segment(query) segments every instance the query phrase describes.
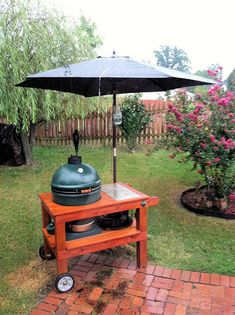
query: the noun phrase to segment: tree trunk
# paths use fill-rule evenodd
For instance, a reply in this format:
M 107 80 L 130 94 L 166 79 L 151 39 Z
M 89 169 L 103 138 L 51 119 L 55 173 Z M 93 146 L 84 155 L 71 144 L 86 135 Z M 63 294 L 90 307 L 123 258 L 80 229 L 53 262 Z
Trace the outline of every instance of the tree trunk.
M 33 162 L 32 150 L 33 148 L 36 125 L 31 123 L 30 125 L 29 132 L 27 132 L 21 131 L 21 139 L 23 147 L 23 149 L 25 157 L 25 164 L 28 166 L 32 166 Z

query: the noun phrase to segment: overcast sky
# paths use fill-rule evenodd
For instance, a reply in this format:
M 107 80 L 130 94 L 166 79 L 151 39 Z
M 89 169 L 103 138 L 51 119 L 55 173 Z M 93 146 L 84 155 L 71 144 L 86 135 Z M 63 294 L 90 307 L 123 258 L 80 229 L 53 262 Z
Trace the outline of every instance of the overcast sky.
M 49 6 L 52 2 L 56 8 L 67 16 L 78 17 L 82 14 L 97 25 L 98 32 L 101 36 L 103 40 L 103 47 L 97 51 L 98 55 L 105 56 L 110 56 L 114 48 L 117 55 L 128 56 L 141 60 L 153 62 L 155 60 L 153 56 L 153 51 L 159 49 L 160 45 L 165 45 L 176 46 L 182 49 L 187 53 L 192 65 L 192 71 L 207 69 L 212 63 L 217 63 L 224 67 L 224 80 L 235 67 L 235 43 L 234 39 L 235 23 L 234 19 L 235 9 L 235 0 L 153 0 L 120 0 L 116 1 L 106 0 L 44 0 Z

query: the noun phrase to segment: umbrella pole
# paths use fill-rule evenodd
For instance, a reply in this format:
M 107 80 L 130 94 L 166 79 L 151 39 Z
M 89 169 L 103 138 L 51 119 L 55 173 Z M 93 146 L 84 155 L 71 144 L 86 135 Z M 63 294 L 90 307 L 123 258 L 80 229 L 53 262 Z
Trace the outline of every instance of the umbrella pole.
M 116 156 L 117 158 L 116 151 L 116 126 L 113 122 L 113 142 L 112 140 L 113 144 L 113 183 L 116 183 L 117 180 L 116 175 Z M 115 112 L 116 102 L 116 94 L 114 91 L 113 96 L 112 114 L 113 113 Z

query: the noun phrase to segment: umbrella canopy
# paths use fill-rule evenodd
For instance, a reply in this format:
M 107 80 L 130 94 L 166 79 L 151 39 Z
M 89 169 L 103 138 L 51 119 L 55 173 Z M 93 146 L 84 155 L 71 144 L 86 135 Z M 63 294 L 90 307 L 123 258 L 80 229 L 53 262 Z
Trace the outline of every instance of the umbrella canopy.
M 77 64 L 73 64 L 28 76 L 24 82 L 17 84 L 17 86 L 26 87 L 30 87 L 42 89 L 47 89 L 73 93 L 87 97 L 113 94 L 114 91 L 116 94 L 129 93 L 150 92 L 165 91 L 177 88 L 184 87 L 208 84 L 214 84 L 215 81 L 186 73 L 158 66 L 138 62 L 126 57 L 111 57 L 107 58 L 99 58 L 82 62 Z
M 16 85 L 20 87 L 25 87 L 54 90 L 78 94 L 87 97 L 106 95 L 113 94 L 113 112 L 116 105 L 116 94 L 130 93 L 151 92 L 165 91 L 182 87 L 210 84 L 215 84 L 215 81 L 205 78 L 162 67 L 143 63 L 133 60 L 127 57 L 114 57 L 99 58 L 78 63 L 27 76 L 26 80 Z M 116 182 L 116 126 L 113 124 L 113 182 Z

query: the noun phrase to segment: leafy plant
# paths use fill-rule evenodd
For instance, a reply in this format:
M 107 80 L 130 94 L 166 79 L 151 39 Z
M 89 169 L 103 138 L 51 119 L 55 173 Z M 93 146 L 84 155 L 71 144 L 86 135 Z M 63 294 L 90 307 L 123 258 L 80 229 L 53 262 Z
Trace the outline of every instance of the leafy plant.
M 170 157 L 174 157 L 178 154 L 184 152 L 184 161 L 190 160 L 195 164 L 193 169 L 203 176 L 206 183 L 212 195 L 213 201 L 220 210 L 222 204 L 217 202 L 223 198 L 234 199 L 233 193 L 235 173 L 234 163 L 235 159 L 235 99 L 232 92 L 224 90 L 223 86 L 218 84 L 208 89 L 207 96 L 196 95 L 195 101 L 186 97 L 186 93 L 182 90 L 178 91 L 173 102 L 169 107 L 169 113 L 167 116 L 167 130 L 168 138 L 167 142 L 161 142 L 166 147 L 174 147 L 175 151 Z M 214 70 L 207 70 L 210 75 L 217 78 L 220 73 L 220 69 Z
M 145 107 L 139 98 L 140 94 L 135 94 L 130 96 L 125 97 L 121 105 L 122 119 L 121 129 L 124 136 L 126 140 L 128 147 L 131 152 L 134 152 L 136 147 L 137 138 L 141 133 L 142 130 L 148 126 L 151 121 L 151 115 L 145 108 Z

